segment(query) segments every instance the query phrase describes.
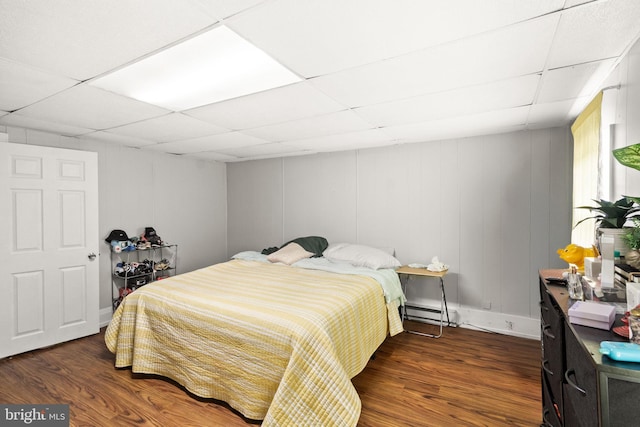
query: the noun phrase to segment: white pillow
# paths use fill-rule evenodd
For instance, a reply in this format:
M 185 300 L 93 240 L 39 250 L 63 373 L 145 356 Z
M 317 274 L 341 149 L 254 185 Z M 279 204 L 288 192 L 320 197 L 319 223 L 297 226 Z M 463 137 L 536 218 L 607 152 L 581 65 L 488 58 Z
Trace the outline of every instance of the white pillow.
M 342 261 L 347 262 L 355 266 L 367 267 L 372 269 L 391 268 L 396 268 L 402 265 L 396 258 L 382 250 L 367 246 L 345 243 L 331 244 L 324 252 L 323 256 L 329 260 Z
M 260 252 L 254 251 L 242 251 L 232 256 L 231 259 L 238 259 L 250 261 L 254 261 L 267 262 L 267 255 L 261 254 Z
M 285 264 L 290 265 L 300 260 L 305 258 L 309 258 L 314 255 L 314 253 L 306 251 L 302 246 L 296 243 L 290 243 L 285 246 L 277 251 L 272 253 L 267 256 L 267 258 L 271 263 L 280 262 Z

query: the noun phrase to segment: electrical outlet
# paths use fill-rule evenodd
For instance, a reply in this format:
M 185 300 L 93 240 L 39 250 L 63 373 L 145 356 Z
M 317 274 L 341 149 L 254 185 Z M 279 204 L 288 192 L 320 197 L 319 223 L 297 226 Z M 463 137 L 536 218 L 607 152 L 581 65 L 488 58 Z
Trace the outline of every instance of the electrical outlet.
M 505 321 L 506 325 L 506 328 L 509 330 L 513 330 L 513 322 L 511 321 Z

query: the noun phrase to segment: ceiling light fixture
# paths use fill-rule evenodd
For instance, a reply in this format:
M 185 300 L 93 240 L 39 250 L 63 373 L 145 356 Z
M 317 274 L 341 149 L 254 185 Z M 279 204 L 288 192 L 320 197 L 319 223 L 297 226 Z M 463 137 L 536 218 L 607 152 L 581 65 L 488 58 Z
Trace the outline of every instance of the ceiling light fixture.
M 280 64 L 264 52 L 235 33 L 225 26 L 220 26 L 88 83 L 91 85 L 171 110 L 180 111 L 298 82 L 301 78 Z

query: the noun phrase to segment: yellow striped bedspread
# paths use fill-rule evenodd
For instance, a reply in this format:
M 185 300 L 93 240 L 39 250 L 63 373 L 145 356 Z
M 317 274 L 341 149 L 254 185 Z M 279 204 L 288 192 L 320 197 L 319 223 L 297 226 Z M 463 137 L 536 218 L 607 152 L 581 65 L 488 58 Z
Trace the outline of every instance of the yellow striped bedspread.
M 355 426 L 360 414 L 361 402 L 350 380 L 364 369 L 370 357 L 390 332 L 394 334 L 402 330 L 397 308 L 399 302 L 386 302 L 380 284 L 373 277 L 350 275 L 240 259 L 229 261 L 146 285 L 125 298 L 114 314 L 105 334 L 106 345 L 115 355 L 115 367 L 132 367 L 132 372 L 161 375 L 173 379 L 198 396 L 225 401 L 249 419 L 263 420 L 263 426 Z

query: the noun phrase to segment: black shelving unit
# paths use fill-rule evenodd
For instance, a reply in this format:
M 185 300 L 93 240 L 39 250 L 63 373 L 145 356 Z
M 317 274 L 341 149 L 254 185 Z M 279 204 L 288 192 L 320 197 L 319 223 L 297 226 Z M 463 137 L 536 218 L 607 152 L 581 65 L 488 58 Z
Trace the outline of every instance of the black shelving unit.
M 173 276 L 177 271 L 177 262 L 178 244 L 164 244 L 143 248 L 117 252 L 111 248 L 112 303 L 114 311 L 126 296 L 140 287 L 152 282 Z

